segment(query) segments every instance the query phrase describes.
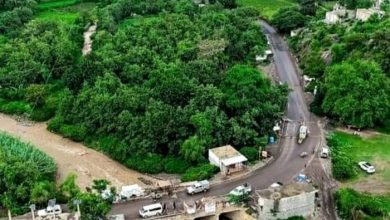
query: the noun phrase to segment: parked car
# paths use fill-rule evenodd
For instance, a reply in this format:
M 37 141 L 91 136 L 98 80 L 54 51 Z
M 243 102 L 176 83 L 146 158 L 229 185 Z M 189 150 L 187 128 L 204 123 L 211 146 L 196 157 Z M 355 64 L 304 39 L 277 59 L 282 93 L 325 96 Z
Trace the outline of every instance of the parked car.
M 157 216 L 162 214 L 163 210 L 161 203 L 154 203 L 156 204 L 147 205 L 142 207 L 139 211 L 140 216 L 143 218 L 151 217 L 153 216 Z
M 283 185 L 283 183 L 281 182 L 276 182 L 274 183 L 273 183 L 269 186 L 273 188 L 284 186 Z
M 374 166 L 369 163 L 365 161 L 362 161 L 358 163 L 359 167 L 363 170 L 370 174 L 375 173 L 375 169 Z
M 38 210 L 37 215 L 41 217 L 44 217 L 49 216 L 54 214 L 57 215 L 62 213 L 62 210 L 60 205 L 55 205 L 53 206 L 48 206 L 46 209 Z
M 330 149 L 326 148 L 323 147 L 321 151 L 320 156 L 322 158 L 328 158 L 329 154 L 329 150 Z
M 244 185 L 238 186 L 228 193 L 231 195 L 240 196 L 242 195 L 251 193 L 252 189 L 250 188 L 252 187 L 247 184 L 242 184 Z
M 194 184 L 187 188 L 187 193 L 192 195 L 197 193 L 204 192 L 208 191 L 210 186 L 208 181 L 207 180 L 204 180 L 196 182 Z

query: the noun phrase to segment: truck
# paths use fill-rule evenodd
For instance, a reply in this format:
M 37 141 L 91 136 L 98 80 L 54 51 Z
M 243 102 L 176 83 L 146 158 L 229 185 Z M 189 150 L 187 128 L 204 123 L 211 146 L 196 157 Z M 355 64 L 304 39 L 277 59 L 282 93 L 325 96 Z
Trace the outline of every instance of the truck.
M 39 209 L 37 213 L 39 217 L 43 218 L 47 216 L 53 215 L 57 215 L 62 213 L 62 210 L 60 205 L 56 205 L 52 206 L 49 206 L 45 209 L 40 210 Z
M 301 144 L 302 143 L 305 138 L 306 140 L 306 138 L 308 134 L 309 133 L 308 128 L 304 123 L 302 123 L 299 128 L 298 135 L 298 144 Z
M 192 185 L 188 187 L 187 188 L 187 193 L 191 195 L 202 192 L 205 192 L 209 190 L 210 186 L 208 181 L 206 180 L 201 180 L 203 181 L 198 181 L 196 182 Z

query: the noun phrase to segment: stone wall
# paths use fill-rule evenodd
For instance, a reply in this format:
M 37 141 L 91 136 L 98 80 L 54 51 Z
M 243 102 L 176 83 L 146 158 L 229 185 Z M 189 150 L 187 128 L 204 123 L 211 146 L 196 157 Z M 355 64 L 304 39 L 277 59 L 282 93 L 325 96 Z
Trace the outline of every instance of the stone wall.
M 305 193 L 294 196 L 282 198 L 279 200 L 275 200 L 263 198 L 259 198 L 259 204 L 258 209 L 259 215 L 259 219 L 263 220 L 274 219 L 279 219 L 277 218 L 283 219 L 294 216 L 311 216 L 315 209 L 315 195 L 316 191 L 312 191 L 314 192 Z

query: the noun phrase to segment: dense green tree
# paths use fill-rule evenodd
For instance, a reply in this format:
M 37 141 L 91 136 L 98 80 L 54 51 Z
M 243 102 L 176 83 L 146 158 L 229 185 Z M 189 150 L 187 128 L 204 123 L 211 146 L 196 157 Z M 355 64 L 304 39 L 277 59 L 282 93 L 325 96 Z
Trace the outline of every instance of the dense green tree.
M 300 11 L 305 15 L 315 15 L 317 6 L 316 4 L 317 4 L 316 0 L 299 0 L 300 7 Z
M 30 199 L 32 203 L 39 204 L 46 204 L 49 199 L 51 199 L 55 198 L 56 194 L 56 187 L 54 182 L 44 181 L 40 182 L 35 183 L 31 191 L 31 195 Z
M 339 117 L 341 121 L 360 127 L 371 127 L 388 117 L 390 108 L 389 97 L 389 81 L 376 63 L 371 61 L 366 61 L 358 60 L 354 62 L 345 62 L 332 66 L 327 72 L 325 78 L 325 97 L 322 106 L 325 111 L 330 114 Z
M 107 215 L 111 208 L 111 204 L 107 201 L 102 198 L 101 195 L 90 193 L 80 193 L 76 198 L 80 200 L 81 202 L 80 207 L 80 211 L 82 214 L 82 218 L 86 220 L 106 219 L 106 215 Z M 68 206 L 71 207 L 75 212 L 76 208 L 73 204 L 73 200 L 70 200 Z
M 305 16 L 296 8 L 283 8 L 278 11 L 273 17 L 272 21 L 271 22 L 278 30 L 285 33 L 297 28 L 302 27 L 305 23 Z
M 185 159 L 190 162 L 196 162 L 202 160 L 205 149 L 201 140 L 196 136 L 192 136 L 183 143 L 181 147 L 181 151 L 180 152 Z

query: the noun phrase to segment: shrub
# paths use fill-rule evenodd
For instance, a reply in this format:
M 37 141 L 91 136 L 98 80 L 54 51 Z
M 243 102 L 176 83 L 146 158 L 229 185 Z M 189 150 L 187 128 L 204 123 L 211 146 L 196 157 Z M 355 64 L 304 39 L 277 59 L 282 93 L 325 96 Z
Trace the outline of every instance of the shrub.
M 150 154 L 145 157 L 134 157 L 130 158 L 125 161 L 125 165 L 130 168 L 141 172 L 144 173 L 154 174 L 162 172 L 164 168 L 163 164 L 164 160 L 163 161 L 163 156 L 158 154 Z
M 181 174 L 185 172 L 189 167 L 190 166 L 184 159 L 178 158 L 169 157 L 165 159 L 164 164 L 164 171 L 167 173 L 174 173 Z
M 347 188 L 338 190 L 335 194 L 335 198 L 338 212 L 339 216 L 343 219 L 352 219 L 354 215 L 360 211 L 365 212 L 363 213 L 370 216 L 367 217 L 378 217 L 382 219 L 388 219 L 385 217 L 390 217 L 389 212 L 390 214 L 390 198 L 383 196 L 374 196 L 367 193 L 360 193 L 352 189 Z
M 58 133 L 60 130 L 61 126 L 64 122 L 63 118 L 62 117 L 57 115 L 57 116 L 53 118 L 53 119 L 49 121 L 47 129 L 52 132 L 54 132 Z
M 248 160 L 250 162 L 251 162 L 255 161 L 259 159 L 259 153 L 257 149 L 253 147 L 244 147 L 240 149 L 239 152 L 245 156 Z
M 18 114 L 29 113 L 31 112 L 31 108 L 29 104 L 22 101 L 10 101 L 12 102 L 5 103 L 0 106 L 0 111 L 5 113 L 8 114 Z
M 348 153 L 351 146 L 343 143 L 335 137 L 331 135 L 328 139 L 328 144 L 331 148 L 332 154 L 332 173 L 335 179 L 340 180 L 346 180 L 354 177 L 357 175 L 356 164 L 352 159 L 349 153 Z
M 59 131 L 64 137 L 69 138 L 75 141 L 83 141 L 85 138 L 87 133 L 87 129 L 82 125 L 72 125 L 62 124 Z
M 49 119 L 54 116 L 55 112 L 55 110 L 47 107 L 48 106 L 43 106 L 43 107 L 35 109 L 31 112 L 30 118 L 35 121 L 45 121 Z
M 203 165 L 199 165 L 196 167 L 192 167 L 188 169 L 187 170 L 183 175 L 180 179 L 184 182 L 191 181 L 198 181 L 211 178 L 213 175 L 219 171 L 219 168 L 213 165 L 209 164 L 201 164 Z

